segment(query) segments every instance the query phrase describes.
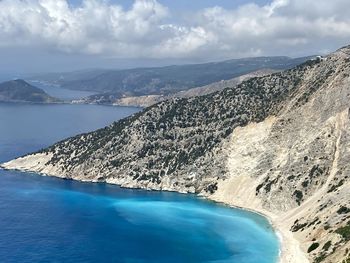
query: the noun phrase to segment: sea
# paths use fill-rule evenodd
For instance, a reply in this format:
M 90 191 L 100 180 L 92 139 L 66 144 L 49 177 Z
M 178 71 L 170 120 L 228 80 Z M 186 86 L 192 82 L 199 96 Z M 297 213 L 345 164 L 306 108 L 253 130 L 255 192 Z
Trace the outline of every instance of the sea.
M 130 189 L 123 189 L 117 186 L 100 183 L 85 183 L 43 176 L 33 173 L 0 170 L 0 262 L 69 262 L 86 263 L 90 262 L 161 263 L 203 262 L 264 263 L 274 263 L 278 262 L 279 244 L 277 236 L 268 220 L 260 215 L 240 209 L 235 209 L 200 198 L 194 195 Z M 0 103 L 0 163 L 39 150 L 65 138 L 98 129 L 143 109 L 133 107 L 117 107 L 97 105 L 61 104 L 48 105 Z M 65 99 L 77 99 L 90 94 L 84 92 L 65 90 L 58 87 L 46 85 L 43 89 L 50 94 Z

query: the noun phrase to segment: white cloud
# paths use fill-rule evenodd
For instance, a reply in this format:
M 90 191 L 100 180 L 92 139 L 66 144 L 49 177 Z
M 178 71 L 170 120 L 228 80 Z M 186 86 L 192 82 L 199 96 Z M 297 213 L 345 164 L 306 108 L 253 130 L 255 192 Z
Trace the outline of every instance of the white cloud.
M 81 6 L 73 7 L 65 0 L 0 0 L 0 48 L 11 46 L 39 47 L 60 52 L 98 54 L 105 56 L 124 58 L 187 58 L 218 58 L 272 54 L 283 54 L 296 55 L 309 52 L 315 52 L 335 47 L 350 41 L 350 18 L 347 13 L 350 8 L 350 1 L 346 0 L 275 0 L 264 6 L 259 6 L 253 3 L 247 4 L 232 10 L 226 10 L 220 7 L 215 7 L 199 10 L 188 20 L 169 23 L 172 11 L 155 0 L 136 0 L 131 8 L 127 11 L 120 6 L 103 0 L 85 0 Z

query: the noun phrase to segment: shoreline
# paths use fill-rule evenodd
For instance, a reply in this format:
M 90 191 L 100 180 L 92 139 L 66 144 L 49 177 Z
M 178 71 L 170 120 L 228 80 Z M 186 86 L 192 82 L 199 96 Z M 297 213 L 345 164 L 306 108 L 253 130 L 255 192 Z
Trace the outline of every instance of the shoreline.
M 279 250 L 278 261 L 275 263 L 310 263 L 305 254 L 302 250 L 300 246 L 300 242 L 294 237 L 292 232 L 280 221 L 283 215 L 279 216 L 272 213 L 263 209 L 247 207 L 236 205 L 232 202 L 223 201 L 218 199 L 213 196 L 207 196 L 198 194 L 194 194 L 198 197 L 223 205 L 230 207 L 230 208 L 239 209 L 257 214 L 258 214 L 266 218 L 273 229 L 278 239 L 279 243 Z M 164 189 L 164 190 L 151 189 L 139 187 L 130 187 L 115 183 L 114 182 L 85 180 L 71 178 L 67 178 L 55 175 L 51 175 L 23 169 L 9 169 L 4 166 L 0 163 L 0 170 L 11 171 L 15 171 L 25 173 L 30 173 L 39 175 L 44 176 L 53 177 L 65 180 L 71 180 L 86 183 L 103 183 L 108 184 L 115 185 L 121 188 L 128 189 L 142 190 L 149 191 L 158 191 L 173 192 L 181 194 L 193 194 L 188 192 L 183 192 L 175 190 Z
M 264 210 L 248 208 L 243 207 L 228 203 L 205 197 L 207 199 L 215 202 L 221 204 L 228 206 L 232 208 L 239 209 L 254 213 L 262 216 L 268 220 L 274 231 L 279 241 L 279 252 L 278 263 L 310 263 L 306 256 L 302 251 L 300 247 L 300 242 L 296 238 L 292 237 L 293 233 L 281 227 L 280 223 L 278 220 L 278 216 L 270 212 Z M 301 251 L 297 255 L 291 252 L 292 251 L 298 250 Z
M 279 250 L 279 254 L 278 263 L 310 263 L 311 261 L 307 258 L 307 254 L 302 251 L 301 247 L 301 243 L 293 234 L 289 229 L 289 227 L 283 220 L 286 213 L 282 213 L 281 215 L 277 215 L 261 208 L 255 207 L 246 207 L 234 204 L 234 202 L 224 201 L 214 196 L 211 199 L 210 195 L 207 199 L 235 208 L 240 209 L 258 214 L 262 216 L 268 220 L 274 231 L 279 241 L 280 246 Z
M 0 103 L 4 104 L 23 105 L 41 105 L 45 106 L 50 105 L 92 105 L 110 107 L 116 107 L 135 108 L 140 108 L 141 110 L 145 108 L 144 106 L 137 104 L 133 105 L 119 104 L 99 103 L 78 102 L 71 101 L 67 100 L 68 101 L 52 102 L 40 102 L 20 101 L 4 101 L 0 100 Z

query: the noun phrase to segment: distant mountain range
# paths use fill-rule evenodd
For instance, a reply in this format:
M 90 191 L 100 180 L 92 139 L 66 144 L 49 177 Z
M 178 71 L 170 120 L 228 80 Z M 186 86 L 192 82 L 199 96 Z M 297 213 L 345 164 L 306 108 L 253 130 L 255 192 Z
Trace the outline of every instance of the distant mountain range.
M 193 88 L 205 86 L 213 83 L 231 79 L 263 69 L 282 70 L 289 69 L 310 59 L 310 57 L 297 58 L 281 57 L 257 57 L 255 58 L 249 58 L 229 60 L 221 62 L 215 62 L 202 64 L 180 65 L 161 67 L 118 70 L 91 70 L 63 73 L 55 73 L 38 76 L 35 76 L 31 79 L 35 80 L 59 85 L 64 88 L 76 90 L 94 91 L 104 96 L 111 95 L 116 99 L 121 98 L 154 95 L 166 96 Z
M 31 85 L 23 80 L 19 79 L 17 80 L 13 80 L 1 83 L 0 84 L 0 102 L 19 102 L 42 103 L 57 103 L 61 101 L 56 98 L 50 96 L 41 89 Z
M 94 69 L 63 73 L 53 73 L 35 76 L 31 80 L 58 86 L 66 89 L 92 91 L 98 93 L 89 97 L 73 101 L 75 103 L 87 103 L 146 107 L 165 100 L 176 98 L 186 98 L 206 95 L 216 91 L 222 90 L 227 87 L 233 87 L 250 78 L 267 75 L 276 72 L 291 68 L 304 62 L 311 57 L 294 58 L 284 57 L 257 57 L 231 60 L 201 64 L 179 65 L 160 67 L 117 70 Z M 0 93 L 0 101 L 44 103 L 52 103 L 61 101 L 49 95 L 43 90 L 31 85 L 23 80 L 15 80 L 2 83 Z

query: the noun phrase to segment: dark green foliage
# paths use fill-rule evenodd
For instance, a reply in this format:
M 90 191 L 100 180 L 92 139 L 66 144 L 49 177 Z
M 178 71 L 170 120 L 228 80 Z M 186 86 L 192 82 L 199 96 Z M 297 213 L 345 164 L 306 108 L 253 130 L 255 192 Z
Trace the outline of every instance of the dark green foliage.
M 316 242 L 312 244 L 311 245 L 308 249 L 307 252 L 309 253 L 313 251 L 319 247 L 319 243 Z
M 130 176 L 136 180 L 147 180 L 158 182 L 165 173 L 169 176 L 191 165 L 200 165 L 203 157 L 209 158 L 214 148 L 219 146 L 232 132 L 237 126 L 244 126 L 251 122 L 260 122 L 270 115 L 277 114 L 282 107 L 282 103 L 293 94 L 300 84 L 294 79 L 302 79 L 307 70 L 303 66 L 287 71 L 260 78 L 253 78 L 233 88 L 226 88 L 225 90 L 204 96 L 187 99 L 176 99 L 162 102 L 145 109 L 141 112 L 94 132 L 80 135 L 58 143 L 44 151 L 53 153 L 53 157 L 49 162 L 50 164 L 65 163 L 67 172 L 80 165 L 87 167 L 94 167 L 96 160 L 104 160 L 107 156 L 111 159 L 101 168 L 112 176 L 117 172 L 121 173 L 126 170 L 135 172 Z M 278 179 L 269 179 L 257 188 L 257 193 L 263 189 L 266 193 L 271 191 L 273 185 L 278 184 Z M 300 191 L 295 193 L 298 204 L 303 199 Z M 321 168 L 317 168 L 312 174 L 318 174 Z M 129 167 L 132 161 L 133 166 Z
M 346 214 L 350 212 L 350 208 L 343 206 L 341 206 L 337 211 L 338 214 Z
M 215 184 L 212 184 L 208 186 L 207 185 L 206 192 L 210 192 L 208 193 L 212 194 L 218 189 L 217 184 L 218 183 L 213 183 Z
M 316 257 L 314 262 L 317 263 L 319 263 L 325 260 L 326 258 L 326 254 L 324 253 L 322 253 Z
M 303 223 L 301 224 L 296 222 L 292 227 L 291 230 L 292 232 L 296 232 L 300 230 L 301 229 L 302 229 L 308 225 L 307 223 Z
M 298 203 L 299 206 L 301 203 L 301 201 L 303 197 L 303 193 L 299 190 L 295 190 L 293 194 L 293 196 L 297 197 L 296 198 L 296 202 Z
M 309 176 L 311 179 L 318 176 L 322 175 L 324 172 L 324 168 L 319 167 L 319 165 L 314 165 L 310 171 Z
M 308 186 L 309 182 L 307 180 L 303 182 L 302 181 L 302 186 L 305 188 Z
M 335 231 L 335 232 L 339 234 L 347 241 L 349 241 L 350 239 L 350 221 L 349 221 L 346 226 L 339 228 Z
M 259 184 L 256 188 L 256 195 L 258 195 L 260 191 L 260 189 L 264 186 L 263 182 L 262 184 Z
M 120 161 L 122 160 L 112 160 L 111 162 L 110 160 L 111 165 L 115 167 L 116 167 L 120 166 L 122 162 Z
M 332 244 L 332 242 L 331 241 L 327 241 L 324 245 L 322 249 L 325 251 L 329 251 L 328 250 Z
M 319 218 L 318 217 L 316 218 L 307 225 L 309 227 L 313 225 L 319 221 Z
M 288 175 L 287 180 L 291 181 L 291 180 L 295 179 L 295 176 L 293 175 L 290 176 L 289 177 Z
M 269 193 L 271 190 L 272 184 L 273 186 L 276 182 L 277 184 L 278 179 L 276 178 L 273 180 L 271 180 L 267 182 L 264 188 L 266 193 Z
M 328 193 L 336 191 L 338 188 L 344 184 L 344 179 L 340 180 L 336 185 L 332 185 L 328 191 L 327 191 Z
M 327 230 L 331 228 L 327 223 L 324 227 L 324 230 Z

